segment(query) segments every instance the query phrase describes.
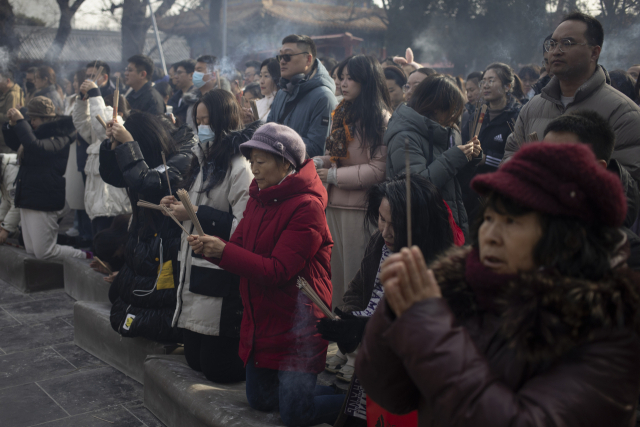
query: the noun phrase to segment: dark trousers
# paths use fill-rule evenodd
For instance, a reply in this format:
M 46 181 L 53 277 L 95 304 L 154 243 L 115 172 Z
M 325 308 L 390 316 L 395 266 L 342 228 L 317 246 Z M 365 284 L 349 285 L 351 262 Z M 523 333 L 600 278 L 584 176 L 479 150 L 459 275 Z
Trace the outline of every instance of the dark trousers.
M 76 210 L 76 217 L 78 224 L 79 238 L 86 241 L 91 241 L 93 236 L 92 231 L 92 226 L 91 221 L 87 214 L 85 210 Z
M 218 383 L 225 383 L 240 382 L 245 380 L 245 370 L 243 362 L 238 355 L 239 343 L 239 338 L 235 338 L 219 336 L 211 336 L 197 333 L 186 329 L 182 329 L 184 342 L 184 350 L 186 359 L 190 367 L 195 370 L 203 373 L 210 381 Z
M 94 238 L 97 233 L 110 227 L 115 217 L 95 217 L 91 222 L 92 234 Z
M 310 426 L 325 423 L 333 425 L 337 418 L 345 398 L 343 394 L 335 394 L 335 390 L 330 387 L 317 385 L 317 374 L 275 370 L 256 367 L 252 356 L 246 364 L 246 393 L 249 404 L 252 408 L 266 412 L 279 411 L 283 422 L 287 426 Z

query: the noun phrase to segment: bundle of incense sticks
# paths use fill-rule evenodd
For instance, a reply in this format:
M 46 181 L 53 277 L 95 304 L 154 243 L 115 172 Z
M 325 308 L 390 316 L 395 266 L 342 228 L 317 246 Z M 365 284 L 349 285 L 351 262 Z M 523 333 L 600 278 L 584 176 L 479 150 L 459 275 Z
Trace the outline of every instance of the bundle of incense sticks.
M 158 210 L 164 212 L 161 205 L 157 205 L 146 201 L 140 200 L 137 202 L 137 206 L 146 208 L 151 209 Z
M 161 152 L 163 163 L 165 170 L 167 180 L 169 191 L 169 195 L 172 195 L 172 191 L 170 181 L 168 169 L 164 152 Z
M 194 210 L 189 195 L 187 191 L 183 189 L 177 190 L 177 195 L 182 203 L 192 223 L 197 231 L 199 236 L 204 236 L 205 234 Z
M 531 132 L 533 133 L 529 134 L 528 139 L 529 142 L 535 142 L 539 140 L 537 132 Z
M 412 247 L 412 222 L 411 199 L 411 177 L 410 160 L 410 156 L 408 150 L 408 141 L 406 138 L 404 142 L 405 160 L 406 186 L 406 204 L 407 226 L 407 245 L 409 248 Z
M 113 98 L 113 120 L 116 121 L 117 119 L 118 114 L 119 98 L 119 75 L 117 78 L 116 87 L 114 91 Z
M 478 121 L 474 129 L 473 137 L 477 136 L 479 133 L 487 110 L 487 106 L 485 103 L 482 107 L 480 114 L 478 118 Z
M 482 98 L 476 102 L 473 119 L 469 128 L 469 132 L 474 131 L 479 117 L 482 102 Z M 470 135 L 471 138 L 475 137 L 475 135 Z
M 256 101 L 252 100 L 250 101 L 249 102 L 253 113 L 253 117 L 254 121 L 256 121 L 260 119 L 259 114 L 257 107 Z
M 335 315 L 332 313 L 305 279 L 303 277 L 299 276 L 297 280 L 297 287 L 326 315 L 329 319 L 334 320 L 336 319 Z
M 107 125 L 103 118 L 99 115 L 97 115 L 95 116 L 98 122 L 102 125 L 105 130 L 107 129 Z
M 94 255 L 93 259 L 97 261 L 101 266 L 107 270 L 109 274 L 113 273 L 113 271 L 101 260 L 96 256 Z

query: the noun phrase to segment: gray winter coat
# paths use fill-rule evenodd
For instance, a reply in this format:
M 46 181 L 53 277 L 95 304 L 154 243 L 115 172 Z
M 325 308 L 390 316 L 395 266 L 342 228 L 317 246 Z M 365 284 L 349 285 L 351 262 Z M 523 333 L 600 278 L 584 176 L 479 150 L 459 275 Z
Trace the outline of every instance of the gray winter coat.
M 564 114 L 582 110 L 592 110 L 603 116 L 610 124 L 616 136 L 616 141 L 612 159 L 616 160 L 626 168 L 636 181 L 640 181 L 640 108 L 630 99 L 606 83 L 607 75 L 602 67 L 598 66 L 593 76 L 582 85 L 575 93 L 575 100 L 565 108 L 561 101 L 561 93 L 559 81 L 555 76 L 544 88 L 541 94 L 534 97 L 522 109 L 516 122 L 514 132 L 518 135 L 511 134 L 507 140 L 503 162 L 515 154 L 522 144 L 517 141 L 526 141 L 528 135 L 537 131 L 538 138 L 542 139 L 547 125 L 554 119 Z
M 419 174 L 430 180 L 438 189 L 451 210 L 455 221 L 467 237 L 468 235 L 468 217 L 463 204 L 461 188 L 456 176 L 460 170 L 469 164 L 468 160 L 462 151 L 455 147 L 461 143 L 460 134 L 450 128 L 442 127 L 436 122 L 421 115 L 406 105 L 400 105 L 390 119 L 384 138 L 384 142 L 388 147 L 388 152 L 386 174 L 389 179 L 405 172 L 405 153 L 404 144 L 407 143 L 410 156 L 411 173 Z
M 276 95 L 266 122 L 275 122 L 291 127 L 302 137 L 309 157 L 325 155 L 325 142 L 330 133 L 331 115 L 338 103 L 335 94 L 335 83 L 321 62 L 316 59 L 315 69 L 308 78 L 299 82 L 289 91 L 286 86 L 291 82 L 283 78 L 280 82 L 281 89 Z M 297 102 L 292 111 L 285 117 L 286 105 L 292 102 Z

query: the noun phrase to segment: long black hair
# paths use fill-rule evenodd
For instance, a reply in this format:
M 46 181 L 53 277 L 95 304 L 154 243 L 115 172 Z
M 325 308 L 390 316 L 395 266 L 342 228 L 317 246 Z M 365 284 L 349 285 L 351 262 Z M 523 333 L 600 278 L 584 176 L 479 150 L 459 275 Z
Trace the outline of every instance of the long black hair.
M 539 213 L 542 230 L 542 236 L 532 251 L 535 264 L 539 267 L 560 273 L 560 275 L 596 281 L 602 279 L 607 273 L 611 272 L 610 257 L 624 237 L 618 229 L 597 224 L 588 225 L 575 218 L 556 216 Z M 485 197 L 483 206 L 473 226 L 471 235 L 473 246 L 479 247 L 479 230 L 484 220 L 484 212 L 489 207 L 501 215 L 522 216 L 536 211 L 521 205 L 507 197 L 495 192 L 491 192 Z
M 439 191 L 430 181 L 418 174 L 411 174 L 412 241 L 420 248 L 427 263 L 431 262 L 438 256 L 453 245 L 453 233 L 449 220 L 449 212 Z M 373 186 L 367 192 L 367 202 L 365 218 L 365 226 L 368 230 L 369 225 L 377 227 L 379 214 L 379 208 L 383 198 L 387 199 L 391 208 L 391 220 L 394 232 L 394 248 L 396 252 L 407 245 L 406 182 L 406 175 L 402 174 L 397 177 Z
M 109 263 L 113 271 L 119 271 L 123 266 L 125 261 L 123 249 L 127 242 L 129 235 L 128 231 L 129 221 L 132 215 L 128 214 L 119 215 L 114 218 L 110 227 L 101 231 L 94 236 L 93 243 L 94 252 L 100 259 Z
M 363 55 L 356 55 L 342 62 L 338 70 L 338 76 L 342 76 L 346 68 L 351 79 L 361 84 L 361 93 L 353 102 L 349 115 L 349 122 L 354 125 L 362 140 L 362 149 L 369 148 L 371 157 L 373 157 L 376 150 L 383 145 L 383 139 L 386 128 L 385 123 L 385 112 L 392 111 L 390 99 L 383 69 L 374 57 Z
M 207 192 L 221 183 L 224 179 L 231 165 L 231 158 L 239 152 L 239 147 L 232 143 L 223 143 L 224 138 L 230 133 L 242 129 L 242 113 L 239 105 L 233 94 L 223 89 L 216 89 L 208 92 L 194 104 L 193 113 L 193 119 L 196 123 L 198 105 L 202 104 L 207 108 L 209 120 L 209 126 L 215 133 L 213 142 L 208 145 L 203 163 L 203 181 L 205 185 L 202 192 Z M 194 183 L 200 167 L 198 158 L 194 156 L 185 180 L 181 187 L 190 188 Z
M 165 153 L 167 159 L 176 152 L 176 147 L 170 133 L 160 117 L 144 112 L 133 110 L 125 121 L 124 126 L 131 134 L 134 140 L 137 142 L 147 164 L 150 169 L 156 168 L 163 163 L 162 160 L 161 152 Z

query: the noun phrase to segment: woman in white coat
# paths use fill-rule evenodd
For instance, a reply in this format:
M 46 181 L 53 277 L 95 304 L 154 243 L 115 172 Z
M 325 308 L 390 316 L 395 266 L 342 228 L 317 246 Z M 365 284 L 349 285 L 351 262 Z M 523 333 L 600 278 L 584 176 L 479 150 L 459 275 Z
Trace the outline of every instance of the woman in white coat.
M 221 89 L 215 89 L 205 94 L 194 106 L 194 120 L 198 125 L 199 142 L 193 149 L 194 155 L 192 164 L 183 185 L 188 191 L 194 210 L 205 233 L 228 240 L 242 218 L 249 196 L 249 187 L 253 177 L 249 164 L 239 150 L 239 145 L 251 139 L 256 127 L 242 128 L 242 112 L 233 94 Z M 177 305 L 172 325 L 181 328 L 183 333 L 185 356 L 190 367 L 195 370 L 203 372 L 209 380 L 219 383 L 237 382 L 245 379 L 244 364 L 238 355 L 240 331 L 243 309 L 239 288 L 239 277 L 223 270 L 198 255 L 194 255 L 187 241 L 187 236 L 183 234 L 179 256 L 179 285 L 177 295 Z M 161 204 L 168 205 L 175 215 L 192 234 L 196 234 L 183 205 L 171 195 L 162 199 Z

